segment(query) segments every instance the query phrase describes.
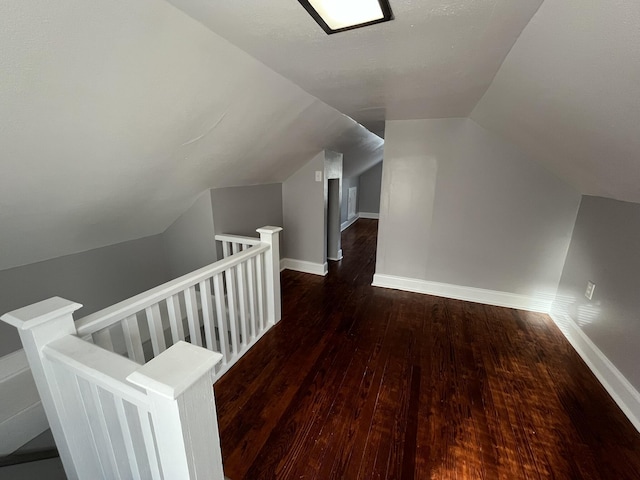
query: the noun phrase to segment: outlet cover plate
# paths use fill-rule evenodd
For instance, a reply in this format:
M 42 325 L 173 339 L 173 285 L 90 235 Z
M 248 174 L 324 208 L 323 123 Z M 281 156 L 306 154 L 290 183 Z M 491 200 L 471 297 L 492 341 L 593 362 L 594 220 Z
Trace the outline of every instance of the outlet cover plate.
M 585 297 L 590 300 L 592 299 L 595 288 L 595 284 L 593 282 L 589 281 L 588 282 L 587 287 L 585 293 Z

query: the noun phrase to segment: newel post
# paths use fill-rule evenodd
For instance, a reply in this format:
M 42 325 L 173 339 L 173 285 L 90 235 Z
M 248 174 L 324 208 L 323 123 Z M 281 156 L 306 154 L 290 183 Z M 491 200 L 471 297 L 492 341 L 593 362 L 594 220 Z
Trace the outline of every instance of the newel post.
M 5 314 L 0 319 L 17 328 L 35 381 L 36 386 L 52 432 L 67 476 L 71 479 L 82 478 L 87 471 L 83 468 L 84 460 L 72 457 L 70 445 L 71 437 L 65 434 L 65 430 L 73 426 L 63 425 L 61 418 L 64 418 L 64 405 L 51 366 L 43 355 L 43 348 L 51 342 L 66 336 L 77 334 L 73 318 L 73 313 L 83 306 L 56 296 L 49 299 Z
M 281 317 L 281 302 L 280 271 L 279 232 L 283 230 L 281 227 L 267 226 L 255 230 L 260 234 L 261 242 L 267 243 L 271 246 L 265 254 L 265 272 L 267 296 L 267 303 L 268 321 L 274 324 L 280 321 Z
M 152 420 L 160 462 L 164 478 L 174 480 L 201 479 L 224 480 L 220 442 L 213 388 L 213 368 L 222 358 L 221 354 L 180 341 L 127 377 L 128 381 L 146 390 L 150 404 Z

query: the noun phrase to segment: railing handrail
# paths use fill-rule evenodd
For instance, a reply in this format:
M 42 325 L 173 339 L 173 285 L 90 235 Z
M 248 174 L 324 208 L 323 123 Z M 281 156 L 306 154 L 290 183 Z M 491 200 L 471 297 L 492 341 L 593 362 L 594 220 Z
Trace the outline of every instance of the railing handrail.
M 229 234 L 220 234 L 215 236 L 215 240 L 219 241 L 244 244 L 249 245 L 257 245 L 261 242 L 260 238 L 254 237 L 249 237 L 237 235 Z
M 127 381 L 127 377 L 139 369 L 140 365 L 124 357 L 103 349 L 72 335 L 68 335 L 46 345 L 43 349 L 43 355 L 50 360 L 63 366 L 77 376 L 85 379 L 115 394 L 133 404 L 146 410 L 150 408 L 146 393 L 136 386 Z
M 111 326 L 127 317 L 135 314 L 169 297 L 240 264 L 249 259 L 269 250 L 269 244 L 258 241 L 258 243 L 248 249 L 230 256 L 177 278 L 171 281 L 106 308 L 77 320 L 75 324 L 79 336 L 84 337 Z

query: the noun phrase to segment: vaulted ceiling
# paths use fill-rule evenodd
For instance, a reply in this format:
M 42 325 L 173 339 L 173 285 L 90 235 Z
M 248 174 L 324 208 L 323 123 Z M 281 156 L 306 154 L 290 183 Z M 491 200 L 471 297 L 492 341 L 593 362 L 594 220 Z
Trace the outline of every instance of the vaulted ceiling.
M 468 116 L 487 89 L 511 47 L 543 0 L 390 0 L 395 19 L 387 23 L 327 36 L 296 0 L 244 0 L 240 2 L 197 0 L 168 0 L 173 4 L 318 98 L 365 125 L 375 127 L 386 119 L 406 119 Z
M 283 181 L 323 147 L 343 151 L 356 160 L 348 174 L 356 174 L 382 155 L 382 141 L 355 121 L 381 134 L 385 120 L 467 116 L 522 148 L 582 192 L 640 203 L 640 1 L 626 0 L 391 0 L 394 21 L 327 37 L 296 0 L 182 1 L 25 0 L 0 4 L 0 269 L 162 232 L 205 188 Z
M 199 193 L 210 187 L 259 184 L 283 181 L 324 148 L 348 152 L 351 158 L 382 158 L 382 140 L 346 116 L 311 95 L 167 3 L 154 0 L 60 0 L 27 0 L 19 2 L 0 2 L 0 270 L 11 267 L 160 233 L 190 206 Z
M 247 0 L 240 2 L 213 2 L 206 0 L 168 0 L 323 101 L 380 133 L 384 119 L 433 118 L 467 116 L 517 145 L 583 193 L 640 202 L 640 2 L 634 0 L 390 0 L 395 17 L 394 21 L 327 37 L 295 0 Z

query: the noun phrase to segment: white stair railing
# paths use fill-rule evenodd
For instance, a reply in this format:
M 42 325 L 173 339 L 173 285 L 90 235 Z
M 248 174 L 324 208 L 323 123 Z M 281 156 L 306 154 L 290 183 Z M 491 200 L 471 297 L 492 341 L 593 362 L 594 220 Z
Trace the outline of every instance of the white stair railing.
M 2 320 L 18 328 L 26 355 L 67 475 L 71 479 L 129 478 L 138 479 L 223 479 L 222 461 L 212 384 L 224 373 L 281 318 L 279 259 L 279 227 L 258 228 L 260 239 L 221 234 L 215 238 L 223 243 L 224 259 L 74 322 L 73 313 L 82 305 L 55 297 L 3 315 Z
M 144 366 L 78 338 L 72 315 L 82 305 L 55 297 L 4 315 L 0 319 L 18 328 L 23 345 L 68 478 L 73 479 L 192 479 L 199 478 L 224 479 L 212 384 L 214 367 L 221 359 L 221 355 L 180 341 Z
M 123 354 L 140 364 L 162 353 L 168 346 L 184 340 L 222 354 L 222 360 L 215 370 L 214 381 L 222 375 L 281 318 L 279 258 L 279 233 L 283 228 L 266 226 L 257 230 L 261 238 L 242 237 L 233 235 L 217 235 L 216 240 L 222 242 L 224 259 L 76 321 L 77 334 L 108 350 Z

